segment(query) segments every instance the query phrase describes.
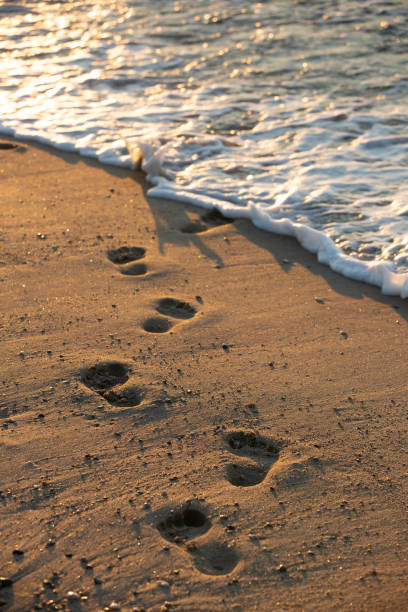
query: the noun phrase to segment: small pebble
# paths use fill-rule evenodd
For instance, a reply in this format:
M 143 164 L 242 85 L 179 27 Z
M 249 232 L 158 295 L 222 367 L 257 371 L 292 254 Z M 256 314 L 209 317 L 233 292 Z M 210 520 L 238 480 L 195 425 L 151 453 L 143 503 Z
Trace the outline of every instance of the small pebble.
M 317 297 L 315 297 L 315 301 L 320 304 L 324 304 L 324 302 L 323 298 Z
M 72 591 L 68 591 L 66 595 L 66 596 L 69 601 L 79 601 L 80 599 L 80 595 L 76 592 Z
M 13 580 L 9 578 L 1 577 L 0 578 L 0 589 L 7 588 L 11 587 L 13 584 Z
M 285 565 L 281 564 L 277 567 L 277 571 L 281 572 L 282 573 L 287 572 L 287 569 Z

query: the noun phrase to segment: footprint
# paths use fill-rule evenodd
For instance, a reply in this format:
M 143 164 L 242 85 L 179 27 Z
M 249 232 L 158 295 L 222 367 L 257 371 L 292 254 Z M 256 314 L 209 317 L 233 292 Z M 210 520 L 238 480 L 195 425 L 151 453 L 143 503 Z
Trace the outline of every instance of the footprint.
M 214 227 L 226 224 L 232 223 L 235 219 L 230 219 L 224 216 L 219 210 L 215 208 L 200 216 L 200 219 L 188 223 L 181 228 L 181 232 L 193 234 L 194 233 L 201 233 L 211 228 L 209 227 Z
M 237 463 L 232 463 L 226 466 L 226 476 L 231 485 L 238 486 L 253 486 L 262 482 L 265 478 L 272 464 L 278 459 L 280 451 L 280 446 L 274 441 L 250 431 L 236 431 L 227 433 L 225 439 L 229 451 L 236 455 L 256 461 L 256 463 L 248 461 Z
M 182 319 L 189 319 L 195 316 L 196 312 L 195 308 L 189 304 L 185 302 L 176 299 L 170 298 L 164 298 L 159 300 L 156 309 L 159 313 L 168 316 L 175 318 Z
M 123 246 L 116 249 L 107 250 L 107 258 L 115 264 L 122 266 L 119 271 L 125 275 L 139 276 L 147 273 L 147 266 L 143 263 L 133 263 L 145 257 L 146 249 L 142 247 L 135 247 Z
M 230 573 L 235 567 L 239 561 L 239 557 L 235 549 L 231 546 L 225 543 L 213 542 L 198 547 L 192 542 L 187 545 L 188 552 L 192 555 L 196 568 L 202 573 L 212 575 L 221 575 Z
M 146 332 L 153 333 L 164 333 L 168 331 L 172 327 L 172 323 L 168 319 L 160 317 L 150 317 L 143 322 L 142 327 Z
M 227 433 L 226 438 L 230 451 L 241 456 L 246 456 L 260 458 L 271 458 L 275 460 L 279 457 L 280 447 L 275 441 L 261 436 L 251 431 L 234 431 Z
M 223 215 L 218 209 L 213 208 L 200 217 L 203 221 L 208 223 L 213 226 L 218 226 L 233 223 L 234 219 L 228 218 Z
M 134 386 L 130 386 L 119 389 L 112 389 L 108 391 L 101 393 L 106 400 L 112 405 L 119 407 L 131 407 L 139 405 L 142 401 L 144 397 L 144 391 L 138 387 Z
M 87 387 L 99 393 L 104 392 L 115 386 L 124 384 L 129 378 L 129 369 L 127 365 L 119 362 L 111 361 L 113 362 L 101 362 L 93 366 L 81 370 L 81 380 Z
M 235 463 L 227 465 L 226 470 L 227 478 L 231 485 L 242 487 L 254 486 L 262 482 L 267 475 L 268 469 L 261 466 L 247 463 L 248 464 L 237 464 Z
M 182 233 L 193 234 L 205 232 L 207 229 L 208 231 L 208 226 L 198 221 L 193 221 L 184 225 L 180 230 Z
M 120 270 L 121 274 L 125 275 L 138 276 L 143 275 L 147 273 L 147 268 L 146 264 L 142 263 L 136 263 L 123 267 L 121 267 Z
M 107 251 L 107 256 L 113 263 L 118 264 L 124 264 L 132 262 L 141 259 L 145 256 L 146 249 L 141 247 L 133 247 L 123 246 L 116 249 L 112 249 Z
M 179 509 L 171 511 L 167 519 L 157 524 L 157 528 L 163 537 L 171 542 L 179 544 L 197 537 L 207 532 L 211 526 L 211 522 L 202 508 L 195 504 L 188 503 Z
M 163 538 L 184 548 L 192 556 L 194 564 L 201 573 L 213 575 L 218 575 L 230 573 L 238 563 L 239 558 L 234 548 L 224 543 L 212 542 L 204 543 L 199 546 L 192 540 L 208 532 L 211 527 L 211 522 L 204 509 L 195 502 L 189 502 L 180 508 L 170 512 L 167 518 L 156 525 Z
M 10 150 L 15 149 L 19 146 L 17 144 L 5 142 L 0 142 L 0 150 Z
M 139 405 L 142 401 L 144 397 L 144 391 L 135 385 L 123 386 L 129 380 L 129 367 L 121 362 L 111 362 L 102 362 L 88 368 L 84 368 L 81 372 L 81 381 L 89 388 L 96 392 L 112 405 L 119 407 L 130 407 Z

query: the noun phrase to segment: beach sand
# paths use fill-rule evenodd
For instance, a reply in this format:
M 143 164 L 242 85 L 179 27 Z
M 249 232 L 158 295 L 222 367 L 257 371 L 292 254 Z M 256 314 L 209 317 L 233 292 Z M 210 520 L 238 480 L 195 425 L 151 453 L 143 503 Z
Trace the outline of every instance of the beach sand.
M 205 210 L 147 197 L 143 175 L 28 143 L 5 149 L 5 137 L 0 152 L 1 207 L 0 246 L 1 377 L 0 382 L 0 598 L 2 610 L 144 610 L 149 611 L 407 610 L 407 377 L 406 373 L 408 302 L 381 295 L 378 289 L 337 276 L 291 239 L 261 232 L 246 221 L 205 218 Z

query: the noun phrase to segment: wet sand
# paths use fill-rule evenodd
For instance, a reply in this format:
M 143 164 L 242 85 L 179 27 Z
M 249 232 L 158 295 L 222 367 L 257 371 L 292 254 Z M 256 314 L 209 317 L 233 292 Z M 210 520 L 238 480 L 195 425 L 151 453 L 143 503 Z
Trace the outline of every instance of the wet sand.
M 0 150 L 1 212 L 0 237 L 0 321 L 2 374 L 0 381 L 0 591 L 1 610 L 144 610 L 149 611 L 408 610 L 406 512 L 407 508 L 406 373 L 408 302 L 384 296 L 375 288 L 345 279 L 319 264 L 292 239 L 271 235 L 242 220 L 229 223 L 200 209 L 146 197 L 143 175 L 26 143 L 5 149 L 6 137 Z

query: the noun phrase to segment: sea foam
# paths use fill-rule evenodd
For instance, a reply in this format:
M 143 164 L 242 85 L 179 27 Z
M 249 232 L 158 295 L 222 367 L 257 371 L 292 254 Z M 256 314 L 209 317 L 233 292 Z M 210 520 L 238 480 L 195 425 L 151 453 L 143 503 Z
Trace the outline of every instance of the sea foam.
M 385 8 L 380 0 L 338 0 L 335 11 L 324 11 L 320 3 L 293 3 L 281 0 L 269 4 L 227 0 L 168 3 L 130 2 L 122 0 L 73 3 L 26 2 L 9 3 L 1 9 L 0 36 L 3 46 L 0 62 L 0 130 L 7 135 L 30 139 L 95 158 L 103 163 L 143 168 L 150 183 L 149 195 L 216 208 L 229 218 L 246 218 L 266 231 L 292 236 L 321 262 L 347 277 L 377 285 L 386 294 L 408 297 L 408 98 L 406 24 L 408 9 L 401 0 L 389 1 Z

